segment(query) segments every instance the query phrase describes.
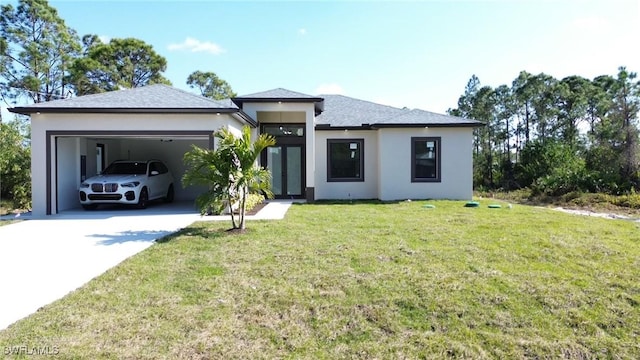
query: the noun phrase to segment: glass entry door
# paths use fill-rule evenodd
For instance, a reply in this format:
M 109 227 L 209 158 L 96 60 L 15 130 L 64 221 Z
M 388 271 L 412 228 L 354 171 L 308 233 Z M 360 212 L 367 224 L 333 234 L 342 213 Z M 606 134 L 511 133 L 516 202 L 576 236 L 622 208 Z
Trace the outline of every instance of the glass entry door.
M 303 196 L 303 179 L 304 157 L 302 145 L 280 145 L 270 147 L 266 149 L 266 166 L 272 176 L 272 190 L 276 198 L 298 198 Z

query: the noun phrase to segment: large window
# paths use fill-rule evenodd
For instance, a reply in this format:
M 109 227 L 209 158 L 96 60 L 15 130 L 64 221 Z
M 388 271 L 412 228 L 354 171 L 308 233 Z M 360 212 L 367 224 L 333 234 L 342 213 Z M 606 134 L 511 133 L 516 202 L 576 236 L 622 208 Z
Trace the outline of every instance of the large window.
M 441 137 L 411 137 L 411 178 L 412 182 L 441 182 L 441 149 L 440 145 L 441 141 Z
M 278 137 L 304 137 L 305 124 L 265 124 L 262 128 L 262 133 L 266 133 Z
M 327 170 L 327 181 L 364 181 L 364 152 L 363 148 L 364 144 L 364 139 L 327 139 L 327 159 L 328 163 Z

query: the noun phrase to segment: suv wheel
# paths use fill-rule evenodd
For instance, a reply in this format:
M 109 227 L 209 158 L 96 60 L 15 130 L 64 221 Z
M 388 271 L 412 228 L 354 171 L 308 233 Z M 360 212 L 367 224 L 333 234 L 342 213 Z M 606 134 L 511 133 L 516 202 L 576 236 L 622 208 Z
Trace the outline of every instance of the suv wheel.
M 146 187 L 144 187 L 141 191 L 139 197 L 138 204 L 137 202 L 137 207 L 140 209 L 144 209 L 147 207 L 148 201 L 148 192 Z
M 170 184 L 166 195 L 164 199 L 165 203 L 171 203 L 174 201 L 174 197 L 175 193 L 174 192 L 174 188 L 173 184 Z

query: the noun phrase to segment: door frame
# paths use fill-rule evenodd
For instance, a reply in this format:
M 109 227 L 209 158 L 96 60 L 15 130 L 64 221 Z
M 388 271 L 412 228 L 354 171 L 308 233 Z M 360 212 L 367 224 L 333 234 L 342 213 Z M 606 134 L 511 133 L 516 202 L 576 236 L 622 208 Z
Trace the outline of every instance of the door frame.
M 101 174 L 103 170 L 104 170 L 106 166 L 105 161 L 106 161 L 105 148 L 105 144 L 101 143 L 96 143 L 96 152 L 99 147 L 100 149 L 100 159 L 101 157 L 100 164 L 100 168 L 97 167 L 99 166 L 96 166 L 96 172 L 97 174 Z
M 282 181 L 283 187 L 283 194 L 281 195 L 273 196 L 277 199 L 306 199 L 306 128 L 303 136 L 274 136 L 276 140 L 275 147 L 283 147 L 283 153 L 282 161 L 283 171 L 283 177 Z M 286 194 L 287 187 L 286 170 L 286 163 L 287 157 L 285 147 L 301 147 L 301 184 L 300 195 L 292 196 Z M 265 123 L 260 125 L 260 134 L 264 133 L 264 126 L 289 126 L 293 125 L 306 127 L 304 123 Z M 261 152 L 260 163 L 264 168 L 268 168 L 267 157 L 267 151 L 266 149 Z

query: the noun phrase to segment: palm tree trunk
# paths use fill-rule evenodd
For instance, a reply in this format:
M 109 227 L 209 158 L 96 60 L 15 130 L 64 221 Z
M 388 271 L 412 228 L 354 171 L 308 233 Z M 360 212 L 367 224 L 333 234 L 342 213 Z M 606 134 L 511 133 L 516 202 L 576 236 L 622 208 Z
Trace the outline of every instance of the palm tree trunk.
M 246 205 L 246 201 L 248 193 L 248 187 L 244 187 L 242 193 L 241 197 L 240 212 L 240 229 L 245 229 L 245 225 Z
M 229 211 L 231 216 L 232 224 L 233 229 L 234 229 L 238 228 L 235 217 L 233 209 L 233 201 L 231 196 L 229 196 L 228 201 Z

